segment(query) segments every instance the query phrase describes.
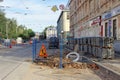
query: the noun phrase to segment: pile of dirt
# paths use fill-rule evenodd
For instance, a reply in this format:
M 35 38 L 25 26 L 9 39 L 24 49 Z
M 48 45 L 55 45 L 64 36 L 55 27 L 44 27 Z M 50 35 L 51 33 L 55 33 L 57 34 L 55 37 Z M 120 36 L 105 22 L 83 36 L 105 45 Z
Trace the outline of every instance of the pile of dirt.
M 80 62 L 72 62 L 70 59 L 64 58 L 62 60 L 63 66 L 62 64 L 63 68 L 71 69 L 69 68 L 81 69 L 85 69 L 89 68 L 93 69 L 97 70 L 95 69 L 99 69 L 99 67 L 95 64 L 91 64 Z M 38 65 L 45 66 L 49 67 L 53 69 L 54 68 L 58 68 L 60 63 L 60 58 L 57 56 L 49 56 L 48 58 L 42 59 L 37 63 Z
M 63 68 L 65 68 L 70 69 L 68 68 L 72 69 L 70 68 L 80 69 L 84 69 L 88 68 L 95 69 L 99 69 L 97 65 L 95 64 L 91 64 L 80 62 L 74 62 L 71 60 L 66 58 L 66 56 L 69 52 L 70 54 L 70 51 L 64 50 L 62 57 L 62 64 Z M 55 68 L 59 68 L 60 60 L 60 51 L 58 50 L 59 51 L 55 51 L 55 53 L 50 55 L 49 54 L 47 58 L 43 58 L 39 60 L 38 60 L 37 64 L 42 66 L 46 66 L 52 68 L 52 69 Z
M 60 63 L 60 58 L 58 57 L 50 56 L 46 59 L 44 59 L 38 60 L 40 61 L 36 64 L 43 66 L 49 66 L 51 68 L 58 68 Z M 62 62 L 64 63 L 62 64 L 67 63 L 72 63 L 72 61 L 68 59 L 64 58 L 63 58 Z M 63 66 L 64 68 L 64 65 Z
M 67 68 L 71 68 L 82 69 L 87 69 L 88 68 L 86 63 L 67 63 L 63 64 L 63 67 L 69 69 Z

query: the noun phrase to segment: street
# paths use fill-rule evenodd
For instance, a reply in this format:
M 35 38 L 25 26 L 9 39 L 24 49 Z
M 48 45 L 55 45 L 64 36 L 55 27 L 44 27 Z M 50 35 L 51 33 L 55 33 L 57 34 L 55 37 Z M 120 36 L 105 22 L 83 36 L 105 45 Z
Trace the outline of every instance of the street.
M 82 79 L 88 80 L 91 76 L 93 77 L 92 80 L 101 80 L 98 76 L 92 73 L 91 75 L 91 71 L 88 69 L 83 70 L 79 69 L 62 69 L 64 70 L 56 69 L 51 69 L 44 66 L 43 67 L 38 65 L 32 64 L 32 45 L 27 44 L 29 45 L 22 47 L 24 46 L 18 47 L 20 48 L 15 48 L 1 49 L 0 54 L 0 65 L 1 63 L 0 70 L 0 80 L 49 80 L 47 79 L 54 80 L 75 80 L 73 79 L 80 80 L 84 80 Z M 59 50 L 57 49 L 49 49 L 47 48 L 47 52 L 49 56 L 50 55 L 49 53 L 53 54 L 54 53 Z M 47 42 L 44 41 L 40 43 L 37 44 L 37 54 L 39 51 L 40 47 L 42 43 L 47 47 Z M 74 75 L 75 74 L 77 75 Z M 79 75 L 80 74 L 82 75 Z
M 120 80 L 120 0 L 0 0 L 0 80 Z
M 26 60 L 31 58 L 31 53 L 32 55 L 31 51 L 32 47 L 31 49 L 32 46 L 31 45 L 29 46 L 23 47 L 15 48 L 1 49 L 0 54 L 0 65 L 1 63 L 0 70 L 0 74 L 1 72 L 0 77 L 0 79 L 3 80 L 11 73 L 12 73 L 13 69 L 14 70 L 19 66 Z
M 23 45 L 11 48 L 0 49 L 0 80 L 7 80 L 7 79 L 7 76 L 8 78 L 10 74 L 12 74 L 12 72 L 16 70 L 16 69 L 22 65 L 26 65 L 26 68 L 24 69 L 22 69 L 22 71 L 26 71 L 28 67 L 31 63 L 30 64 L 27 62 L 32 62 L 32 45 L 28 44 L 24 46 L 25 45 Z M 37 52 L 38 54 L 42 43 L 44 43 L 45 46 L 47 47 L 47 46 L 48 44 L 44 41 L 42 42 L 37 44 Z M 47 50 L 47 52 L 52 53 L 54 53 L 55 50 L 53 49 L 49 50 Z M 14 74 L 21 73 L 23 76 L 25 73 L 26 72 L 21 72 L 21 70 L 20 70 Z M 18 79 L 13 79 L 15 80 L 19 79 L 18 78 L 18 77 L 16 78 Z M 8 80 L 13 80 L 9 78 Z M 47 49 L 49 48 L 47 48 L 45 48 Z

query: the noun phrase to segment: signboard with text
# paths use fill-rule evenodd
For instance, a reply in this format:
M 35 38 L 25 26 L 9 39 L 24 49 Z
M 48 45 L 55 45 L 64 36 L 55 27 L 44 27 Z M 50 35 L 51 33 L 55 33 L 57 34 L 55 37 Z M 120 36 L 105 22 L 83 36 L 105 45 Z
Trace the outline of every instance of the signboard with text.
M 101 23 L 101 19 L 100 16 L 90 21 L 90 26 L 93 26 Z
M 110 11 L 103 14 L 102 17 L 103 21 L 105 19 L 108 19 L 119 14 L 120 14 L 120 6 L 119 6 L 115 8 Z

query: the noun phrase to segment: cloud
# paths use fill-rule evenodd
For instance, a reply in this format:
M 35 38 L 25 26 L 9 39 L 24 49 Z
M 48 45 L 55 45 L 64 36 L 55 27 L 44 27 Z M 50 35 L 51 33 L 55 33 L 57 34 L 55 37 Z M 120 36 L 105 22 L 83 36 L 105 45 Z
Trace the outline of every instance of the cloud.
M 65 3 L 68 1 L 66 0 L 48 0 L 44 1 L 40 0 L 11 0 L 13 1 L 9 0 L 5 0 L 4 2 L 0 3 L 1 6 L 8 6 L 11 8 L 6 8 L 5 14 L 6 12 L 6 17 L 11 18 L 15 18 L 20 26 L 20 24 L 26 25 L 29 28 L 34 29 L 32 30 L 39 32 L 37 31 L 42 31 L 45 27 L 51 25 L 55 25 L 56 27 L 57 23 L 56 23 L 58 18 L 60 14 L 60 10 L 56 12 L 51 11 L 51 7 L 47 7 L 50 6 L 57 5 L 57 6 L 61 3 L 67 4 Z M 65 1 L 66 1 L 66 2 L 62 2 Z

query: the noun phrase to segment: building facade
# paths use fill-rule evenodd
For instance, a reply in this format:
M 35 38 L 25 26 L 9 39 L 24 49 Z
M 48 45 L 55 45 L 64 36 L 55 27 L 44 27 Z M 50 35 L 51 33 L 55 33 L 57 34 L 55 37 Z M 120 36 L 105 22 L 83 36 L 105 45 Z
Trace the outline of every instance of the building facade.
M 69 36 L 70 27 L 69 29 L 70 24 L 70 21 L 69 10 L 63 10 L 60 15 L 57 21 L 57 33 L 58 37 L 61 37 L 61 32 L 63 32 L 62 34 L 63 36 L 64 41 L 67 37 L 68 36 Z
M 57 37 L 57 31 L 56 27 L 49 27 L 51 28 L 47 28 L 46 33 L 46 39 L 49 39 L 51 37 Z
M 40 33 L 39 32 L 35 32 L 35 38 L 39 40 L 40 36 Z
M 120 39 L 120 0 L 69 0 L 68 7 L 69 5 L 70 11 L 70 32 L 74 38 L 89 37 L 100 37 L 98 36 L 105 37 L 114 37 L 114 39 Z

